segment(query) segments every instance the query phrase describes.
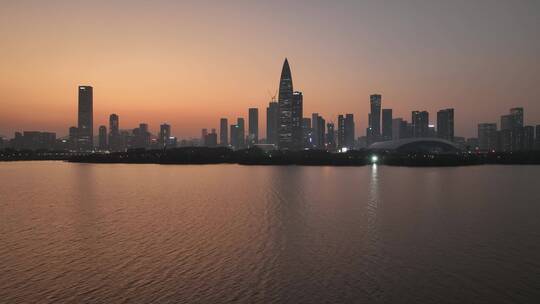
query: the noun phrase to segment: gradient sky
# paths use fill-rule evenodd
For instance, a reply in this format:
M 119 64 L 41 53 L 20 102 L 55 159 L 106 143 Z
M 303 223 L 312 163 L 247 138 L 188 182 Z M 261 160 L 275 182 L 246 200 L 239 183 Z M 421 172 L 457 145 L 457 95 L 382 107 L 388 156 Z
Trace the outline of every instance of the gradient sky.
M 438 108 L 455 107 L 457 136 L 476 136 L 476 124 L 480 122 L 499 122 L 499 117 L 515 106 L 525 107 L 525 124 L 540 124 L 540 1 L 455 0 L 451 1 L 207 1 L 50 1 L 0 0 L 0 134 L 10 137 L 18 130 L 43 130 L 65 135 L 69 126 L 77 124 L 77 84 L 94 85 L 94 127 L 106 124 L 110 113 L 119 113 L 121 128 L 134 128 L 140 122 L 147 122 L 154 133 L 162 122 L 171 123 L 173 135 L 181 137 L 199 136 L 201 128 L 219 128 L 219 117 L 247 117 L 247 107 L 259 107 L 261 137 L 265 137 L 265 107 L 277 88 L 283 59 L 288 56 L 291 66 L 294 89 L 304 93 L 304 117 L 316 112 L 335 122 L 339 113 L 354 113 L 358 135 L 365 135 L 369 105 L 369 94 L 380 93 L 383 97 L 383 108 L 394 108 L 394 116 L 409 119 L 411 110 L 428 110 L 434 124 Z

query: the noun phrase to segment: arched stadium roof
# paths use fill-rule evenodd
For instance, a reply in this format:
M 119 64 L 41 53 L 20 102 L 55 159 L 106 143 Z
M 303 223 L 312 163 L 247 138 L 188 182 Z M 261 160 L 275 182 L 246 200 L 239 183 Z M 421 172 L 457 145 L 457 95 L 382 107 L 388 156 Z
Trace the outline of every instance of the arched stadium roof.
M 417 152 L 440 153 L 453 153 L 461 151 L 457 145 L 450 141 L 438 138 L 407 138 L 403 139 L 372 143 L 367 149 L 374 151 L 403 152 Z

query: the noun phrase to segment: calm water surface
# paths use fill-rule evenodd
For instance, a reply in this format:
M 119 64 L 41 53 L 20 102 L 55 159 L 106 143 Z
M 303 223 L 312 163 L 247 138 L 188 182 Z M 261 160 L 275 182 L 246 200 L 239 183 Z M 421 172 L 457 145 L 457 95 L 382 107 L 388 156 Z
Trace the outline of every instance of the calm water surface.
M 540 303 L 540 166 L 483 166 L 452 168 L 405 168 L 380 166 L 350 167 L 278 167 L 223 165 L 189 166 L 78 164 L 59 162 L 0 162 L 0 303 L 415 303 Z

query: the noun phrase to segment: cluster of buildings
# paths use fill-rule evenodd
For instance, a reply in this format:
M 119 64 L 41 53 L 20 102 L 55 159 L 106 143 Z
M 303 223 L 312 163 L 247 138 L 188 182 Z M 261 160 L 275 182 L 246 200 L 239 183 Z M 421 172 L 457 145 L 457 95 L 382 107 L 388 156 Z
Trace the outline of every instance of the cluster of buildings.
M 259 139 L 259 108 L 249 108 L 247 127 L 243 116 L 233 121 L 226 118 L 220 118 L 219 132 L 214 128 L 202 128 L 201 138 L 179 141 L 171 135 L 171 127 L 168 123 L 161 124 L 158 135 L 151 134 L 148 124 L 140 123 L 138 127 L 130 130 L 120 128 L 120 120 L 117 114 L 110 114 L 108 126 L 99 126 L 97 137 L 94 133 L 93 114 L 93 88 L 89 86 L 78 86 L 78 124 L 69 128 L 69 136 L 65 138 L 57 138 L 55 133 L 34 131 L 16 132 L 14 138 L 8 141 L 4 140 L 0 137 L 0 148 L 10 147 L 15 149 L 36 150 L 104 151 L 125 151 L 129 149 L 162 149 L 180 146 L 223 146 L 239 149 L 257 146 L 266 149 L 298 150 L 309 149 L 318 149 L 336 152 L 365 148 L 374 143 L 412 138 L 437 138 L 451 142 L 464 149 L 483 151 L 498 151 L 507 152 L 540 149 L 540 125 L 536 125 L 536 136 L 534 126 L 524 126 L 524 108 L 512 108 L 509 113 L 501 117 L 500 128 L 494 123 L 482 123 L 478 125 L 478 137 L 466 139 L 461 137 L 454 136 L 454 109 L 450 108 L 438 111 L 436 117 L 436 125 L 430 124 L 429 113 L 423 110 L 412 111 L 410 121 L 400 117 L 394 118 L 392 109 L 382 109 L 382 96 L 378 94 L 370 95 L 370 110 L 365 136 L 355 137 L 355 119 L 352 113 L 341 114 L 337 116 L 337 125 L 331 120 L 327 120 L 317 112 L 304 118 L 302 92 L 293 89 L 291 69 L 286 58 L 281 73 L 278 98 L 271 101 L 266 108 L 266 138 Z
M 520 107 L 510 109 L 509 113 L 501 116 L 500 121 L 500 128 L 497 127 L 497 123 L 482 123 L 478 124 L 478 146 L 480 150 L 487 151 L 499 151 L 503 152 L 524 151 L 528 151 L 536 149 L 540 149 L 540 125 L 532 126 L 524 126 L 524 109 Z M 536 139 L 535 137 L 536 130 Z

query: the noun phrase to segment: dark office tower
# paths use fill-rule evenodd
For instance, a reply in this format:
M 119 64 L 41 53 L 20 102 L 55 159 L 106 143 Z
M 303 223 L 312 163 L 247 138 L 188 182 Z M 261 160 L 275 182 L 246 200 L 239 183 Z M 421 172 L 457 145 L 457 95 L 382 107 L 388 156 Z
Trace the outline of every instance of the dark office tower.
M 70 150 L 77 150 L 78 132 L 78 128 L 74 126 L 73 126 L 69 128 L 69 144 Z
M 312 126 L 311 119 L 309 118 L 302 118 L 302 125 L 303 143 L 303 147 L 306 148 L 313 148 L 312 144 L 313 138 L 312 129 L 311 124 Z
M 368 133 L 367 135 L 369 143 L 375 142 L 379 140 L 381 134 L 380 130 L 381 126 L 381 112 L 382 96 L 378 94 L 370 95 L 370 105 L 371 111 L 368 116 Z
M 513 128 L 520 128 L 524 126 L 524 111 L 522 107 L 518 107 L 510 109 L 510 115 L 512 116 L 513 122 Z
M 109 140 L 108 138 L 109 149 L 112 151 L 118 151 L 122 150 L 121 138 L 119 128 L 119 119 L 118 115 L 114 114 L 111 114 L 109 118 Z
M 497 123 L 479 123 L 478 126 L 478 133 L 479 149 L 482 151 L 493 151 L 497 149 L 497 142 L 498 138 L 497 129 Z
M 203 146 L 204 144 L 205 146 L 205 142 L 208 132 L 207 128 L 203 128 L 201 131 L 201 140 L 200 140 Z
M 353 114 L 346 114 L 344 122 L 344 135 L 345 147 L 347 147 L 347 149 L 353 149 L 354 147 L 355 135 L 355 127 L 354 118 Z
M 103 125 L 99 127 L 99 144 L 98 148 L 102 151 L 107 150 L 107 130 L 106 126 Z
M 514 127 L 514 117 L 511 115 L 504 115 L 502 116 L 501 117 L 501 130 L 512 130 Z
M 206 146 L 211 147 L 216 147 L 217 145 L 217 134 L 215 129 L 211 129 L 213 130 L 208 134 L 206 136 L 206 140 L 205 138 L 206 144 Z
M 455 140 L 454 139 L 454 109 L 450 108 L 451 109 L 444 109 L 437 112 L 437 137 L 451 141 Z
M 302 126 L 303 112 L 303 97 L 302 92 L 296 91 L 293 93 L 292 110 L 292 149 L 299 150 L 303 148 L 303 130 Z
M 78 89 L 78 149 L 82 151 L 93 151 L 93 88 L 90 86 L 79 86 Z
M 168 146 L 170 137 L 171 137 L 171 126 L 168 124 L 165 123 L 160 125 L 159 139 L 159 143 L 160 147 L 165 148 Z
M 317 149 L 322 149 L 322 150 L 326 149 L 325 140 L 325 126 L 326 124 L 324 119 L 320 116 L 318 116 L 317 119 L 317 130 L 316 134 L 318 146 L 317 145 Z
M 245 148 L 245 123 L 243 118 L 239 118 L 237 119 L 237 123 L 238 131 L 237 129 L 238 142 L 239 148 Z
M 149 130 L 148 124 L 144 123 L 140 123 L 139 126 L 139 143 L 138 147 L 141 148 L 147 148 L 150 146 L 151 136 Z
M 534 131 L 535 131 L 533 126 L 525 126 L 521 129 L 523 129 L 523 150 L 526 151 L 530 151 L 534 149 Z
M 248 113 L 248 146 L 251 147 L 258 143 L 258 136 L 259 132 L 258 123 L 258 109 L 256 108 L 249 108 Z
M 223 146 L 227 146 L 228 144 L 228 120 L 225 118 L 221 118 L 220 121 L 220 145 Z
M 382 112 L 382 138 L 385 142 L 392 139 L 392 117 L 393 117 L 392 113 L 392 109 L 383 109 Z
M 319 133 L 318 128 L 319 130 L 319 125 L 318 120 L 319 122 L 319 117 L 318 113 L 313 113 L 312 116 L 311 122 L 312 124 L 312 128 L 311 126 L 313 136 L 312 140 L 312 144 L 313 148 L 318 148 L 319 146 Z
M 396 118 L 392 119 L 392 140 L 396 140 L 401 138 L 402 135 L 401 128 L 403 121 L 403 119 L 401 118 Z
M 334 123 L 328 123 L 326 124 L 327 128 L 327 132 L 326 136 L 327 148 L 329 151 L 334 151 L 336 148 L 336 142 L 335 135 L 336 135 Z
M 413 137 L 427 137 L 429 133 L 429 115 L 427 111 L 413 111 L 412 114 Z
M 269 104 L 266 110 L 266 120 L 267 125 L 266 132 L 266 144 L 272 144 L 277 145 L 279 140 L 279 128 L 280 124 L 279 107 L 278 103 L 272 100 Z
M 279 105 L 279 115 L 280 119 L 279 132 L 279 144 L 278 142 L 279 149 L 291 149 L 293 140 L 292 135 L 292 124 L 293 86 L 290 68 L 287 59 L 285 59 L 282 69 L 280 80 L 278 101 Z
M 231 145 L 233 149 L 239 149 L 239 144 L 238 140 L 239 138 L 238 133 L 238 129 L 239 129 L 237 125 L 230 125 L 230 145 Z
M 338 149 L 343 149 L 341 148 L 346 147 L 345 138 L 345 119 L 343 115 L 338 115 L 338 122 L 337 141 L 337 145 Z

